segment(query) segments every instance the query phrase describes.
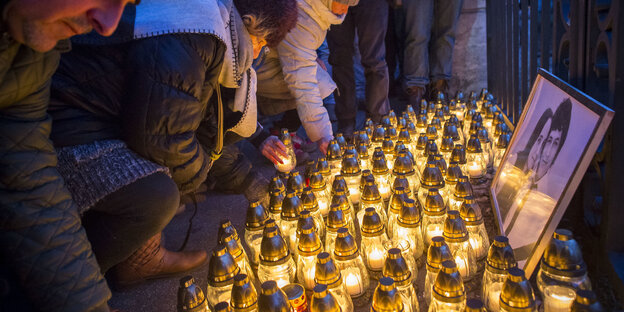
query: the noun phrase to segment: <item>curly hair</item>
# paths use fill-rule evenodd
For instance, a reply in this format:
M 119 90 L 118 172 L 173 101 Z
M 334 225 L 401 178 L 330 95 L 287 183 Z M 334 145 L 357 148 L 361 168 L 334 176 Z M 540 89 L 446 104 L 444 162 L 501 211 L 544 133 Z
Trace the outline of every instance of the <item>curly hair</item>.
M 297 18 L 297 0 L 234 0 L 235 5 L 244 22 L 248 32 L 252 35 L 265 38 L 269 47 L 275 47 L 281 42 L 289 31 L 296 26 Z

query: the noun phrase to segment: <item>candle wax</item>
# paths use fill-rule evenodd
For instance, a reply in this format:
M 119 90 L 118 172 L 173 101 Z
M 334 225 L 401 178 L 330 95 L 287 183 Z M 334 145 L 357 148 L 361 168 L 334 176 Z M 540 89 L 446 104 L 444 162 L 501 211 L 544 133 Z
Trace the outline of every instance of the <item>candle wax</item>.
M 549 312 L 570 311 L 570 308 L 576 296 L 575 292 L 571 288 L 555 285 L 557 286 L 549 286 L 545 287 L 544 292 L 544 311 Z
M 315 284 L 314 278 L 315 276 L 316 267 L 314 263 L 312 266 L 305 271 L 304 272 L 304 280 L 305 288 L 310 289 L 314 288 Z
M 457 268 L 462 278 L 466 278 L 468 275 L 467 260 L 459 256 L 456 256 L 455 259 L 455 263 L 456 261 Z
M 470 240 L 470 244 L 474 252 L 477 253 L 481 250 L 481 240 L 477 238 L 473 237 L 470 237 L 469 242 Z
M 370 268 L 374 270 L 380 270 L 382 269 L 384 264 L 384 260 L 383 251 L 379 249 L 376 248 L 371 250 L 368 256 L 368 260 Z
M 475 162 L 474 162 L 469 165 L 468 170 L 470 177 L 474 178 L 479 177 L 482 175 L 481 172 L 482 169 L 480 165 L 479 165 Z
M 347 291 L 348 292 L 350 296 L 356 296 L 362 293 L 363 292 L 361 282 L 361 276 L 352 272 L 347 272 L 345 278 L 345 283 Z

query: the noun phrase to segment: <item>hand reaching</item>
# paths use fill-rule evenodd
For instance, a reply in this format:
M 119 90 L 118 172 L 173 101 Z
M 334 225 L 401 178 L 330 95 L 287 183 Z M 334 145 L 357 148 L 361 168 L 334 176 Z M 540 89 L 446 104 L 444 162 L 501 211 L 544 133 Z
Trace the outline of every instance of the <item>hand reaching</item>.
M 288 158 L 288 150 L 286 146 L 280 141 L 278 137 L 274 136 L 270 136 L 262 142 L 259 148 L 263 156 L 264 156 L 274 164 L 282 164 L 282 158 Z

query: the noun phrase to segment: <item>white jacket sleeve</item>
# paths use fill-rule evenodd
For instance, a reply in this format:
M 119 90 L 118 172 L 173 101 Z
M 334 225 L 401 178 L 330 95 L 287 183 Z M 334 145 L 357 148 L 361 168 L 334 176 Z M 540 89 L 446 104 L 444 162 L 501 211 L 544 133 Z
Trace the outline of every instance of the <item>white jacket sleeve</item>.
M 316 61 L 317 56 L 315 47 L 319 36 L 325 36 L 326 32 L 321 30 L 317 27 L 307 27 L 302 24 L 298 23 L 296 27 L 289 32 L 285 38 L 277 47 L 278 54 L 281 64 L 284 77 L 291 93 L 296 100 L 298 114 L 309 138 L 313 141 L 317 141 L 322 138 L 332 138 L 332 129 L 330 120 L 327 111 L 323 105 L 322 98 L 319 87 L 319 82 L 317 78 L 317 70 L 322 70 Z

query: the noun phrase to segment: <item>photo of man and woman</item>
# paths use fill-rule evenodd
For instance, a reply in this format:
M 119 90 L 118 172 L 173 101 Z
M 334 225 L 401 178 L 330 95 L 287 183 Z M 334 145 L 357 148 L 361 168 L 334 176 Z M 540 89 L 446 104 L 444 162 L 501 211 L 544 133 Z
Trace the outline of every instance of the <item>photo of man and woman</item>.
M 527 260 L 550 219 L 565 189 L 572 177 L 591 139 L 600 116 L 573 98 L 549 81 L 542 79 L 543 83 L 536 85 L 533 96 L 529 101 L 527 110 L 520 121 L 513 141 L 507 155 L 500 167 L 501 171 L 494 185 L 493 193 L 498 207 L 501 232 L 508 237 L 519 264 Z

